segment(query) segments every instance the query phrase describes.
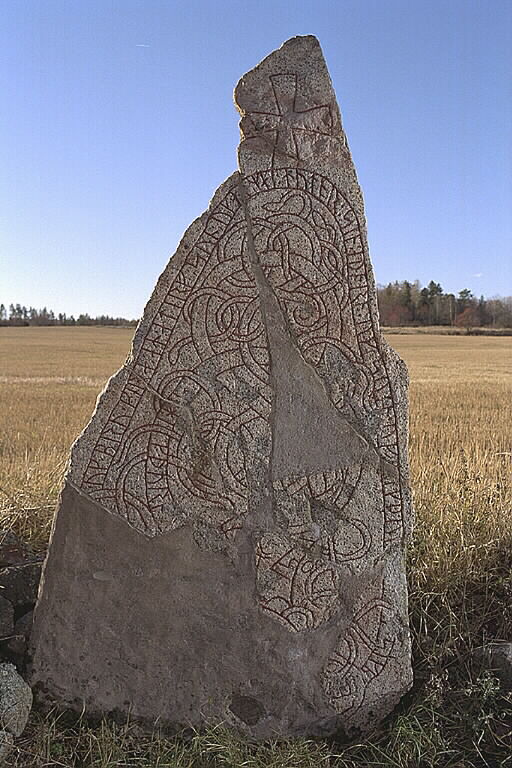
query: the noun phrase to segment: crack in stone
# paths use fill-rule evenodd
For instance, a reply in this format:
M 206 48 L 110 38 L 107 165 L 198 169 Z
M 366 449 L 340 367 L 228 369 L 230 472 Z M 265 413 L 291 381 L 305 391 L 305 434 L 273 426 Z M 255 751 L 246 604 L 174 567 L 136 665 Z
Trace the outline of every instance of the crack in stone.
M 99 509 L 111 515 L 112 511 L 99 502 L 93 497 L 85 491 L 79 486 L 70 478 L 69 474 L 67 474 L 64 479 L 64 485 L 69 485 L 75 492 L 79 496 L 87 500 L 93 504 Z M 152 538 L 148 533 L 141 532 L 149 538 Z M 120 519 L 124 519 L 119 516 L 114 515 Z
M 272 353 L 263 299 L 266 281 L 254 242 L 252 220 L 249 213 L 247 196 L 242 177 L 239 173 L 239 196 L 246 223 L 246 247 L 259 295 L 260 311 L 264 327 L 269 355 L 270 381 L 272 379 Z M 264 497 L 270 502 L 269 521 L 275 522 L 273 496 L 273 475 L 272 477 L 274 442 L 274 425 L 275 411 L 274 404 L 275 394 L 274 389 L 270 384 L 272 401 L 269 418 L 271 435 L 269 456 Z
M 382 458 L 373 440 L 368 434 L 364 433 L 350 420 L 340 414 L 330 396 L 325 382 L 315 369 L 304 357 L 285 313 L 281 306 L 275 293 L 264 273 L 254 240 L 252 220 L 249 210 L 247 194 L 241 175 L 240 186 L 240 196 L 247 227 L 247 250 L 260 297 L 260 309 L 266 335 L 270 361 L 270 371 L 271 383 L 275 376 L 276 343 L 272 341 L 273 330 L 270 326 L 270 306 L 277 320 L 277 325 L 281 325 L 280 334 L 288 343 L 292 351 L 298 355 L 301 366 L 321 392 L 320 397 L 336 410 L 338 419 L 343 422 L 344 426 L 347 430 L 347 434 L 362 442 L 366 447 L 365 455 L 372 457 L 374 464 L 378 464 L 383 474 L 396 478 L 397 471 L 394 466 Z M 270 478 L 271 488 L 275 477 L 275 457 L 274 452 L 276 440 L 276 403 L 277 395 L 275 381 L 271 384 L 272 396 L 271 423 L 272 445 L 270 460 Z M 319 466 L 316 471 L 340 468 L 337 466 L 325 467 Z M 303 474 L 309 474 L 305 469 Z

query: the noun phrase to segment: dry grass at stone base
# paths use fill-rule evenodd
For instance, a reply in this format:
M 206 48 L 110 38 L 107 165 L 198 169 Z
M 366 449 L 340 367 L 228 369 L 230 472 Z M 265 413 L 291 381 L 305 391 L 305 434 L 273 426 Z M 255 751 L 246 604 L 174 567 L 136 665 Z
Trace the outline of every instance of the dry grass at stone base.
M 414 645 L 415 686 L 399 708 L 364 744 L 281 743 L 253 747 L 220 728 L 176 738 L 142 732 L 135 724 L 91 723 L 77 716 L 34 713 L 11 761 L 13 766 L 77 768 L 292 768 L 378 766 L 384 768 L 476 768 L 482 766 L 512 768 L 512 695 L 505 695 L 494 677 L 479 667 L 475 651 L 490 639 L 512 640 L 512 342 L 510 338 L 410 334 L 391 336 L 390 340 L 409 365 L 411 377 L 411 468 L 417 523 L 409 554 L 410 611 Z M 127 355 L 132 330 L 104 328 L 0 328 L 0 527 L 8 527 L 42 547 L 46 542 L 70 444 L 87 421 L 101 385 Z

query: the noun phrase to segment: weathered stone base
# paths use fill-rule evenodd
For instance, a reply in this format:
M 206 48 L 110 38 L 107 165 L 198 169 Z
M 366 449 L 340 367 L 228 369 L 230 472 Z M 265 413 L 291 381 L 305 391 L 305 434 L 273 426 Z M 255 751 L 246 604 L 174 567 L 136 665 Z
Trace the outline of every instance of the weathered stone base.
M 293 736 L 322 736 L 344 727 L 344 719 L 327 704 L 321 681 L 323 666 L 340 633 L 339 619 L 311 632 L 291 633 L 259 610 L 255 594 L 254 545 L 239 546 L 237 559 L 230 561 L 225 554 L 198 549 L 189 527 L 150 540 L 142 536 L 121 519 L 106 512 L 68 485 L 64 488 L 32 634 L 33 657 L 31 682 L 40 696 L 92 714 L 121 711 L 137 718 L 184 726 L 223 721 L 256 739 Z M 408 665 L 396 664 L 396 690 L 387 670 L 385 702 L 376 700 L 376 709 L 390 710 L 410 684 Z

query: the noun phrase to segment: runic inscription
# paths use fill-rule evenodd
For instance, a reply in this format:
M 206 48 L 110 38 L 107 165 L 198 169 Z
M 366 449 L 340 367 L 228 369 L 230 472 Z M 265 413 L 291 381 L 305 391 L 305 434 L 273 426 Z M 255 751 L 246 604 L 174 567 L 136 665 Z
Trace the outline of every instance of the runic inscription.
M 271 399 L 268 350 L 257 285 L 248 255 L 245 217 L 236 185 L 214 210 L 164 298 L 132 364 L 128 368 L 128 378 L 92 452 L 79 484 L 91 497 L 151 537 L 196 520 L 216 527 L 223 536 L 232 537 L 247 513 L 247 460 L 270 429 Z M 379 348 L 378 331 L 369 310 L 364 247 L 358 220 L 342 193 L 326 178 L 312 172 L 290 169 L 256 174 L 245 181 L 249 199 L 255 199 L 266 215 L 253 221 L 253 239 L 264 274 L 286 316 L 304 360 L 318 368 L 336 409 L 363 424 L 377 413 L 369 429 L 383 460 L 397 468 L 399 455 L 396 420 L 388 373 Z M 327 474 L 283 479 L 290 496 L 321 500 L 324 505 L 343 509 L 355 493 L 362 469 L 355 466 L 343 473 L 334 465 Z M 403 536 L 402 505 L 398 473 L 388 473 L 382 480 L 383 509 L 382 546 Z M 337 552 L 335 536 L 323 545 L 331 553 Z
M 41 645 L 34 657 L 35 679 L 67 699 L 109 711 L 128 707 L 137 715 L 201 724 L 203 718 L 222 720 L 258 738 L 325 733 L 325 728 L 365 729 L 393 706 L 411 683 L 403 552 L 411 515 L 407 462 L 407 380 L 405 368 L 380 335 L 375 290 L 366 239 L 363 203 L 319 42 L 309 36 L 289 41 L 239 81 L 234 97 L 242 118 L 239 169 L 218 189 L 206 214 L 192 224 L 159 281 L 135 335 L 132 354 L 101 395 L 93 419 L 75 444 L 48 564 L 41 606 L 34 628 Z M 92 629 L 73 669 L 67 658 L 75 652 L 71 638 L 52 642 L 51 617 L 64 611 L 70 628 L 84 624 L 79 605 L 108 614 L 106 621 L 85 621 Z M 115 659 L 102 680 L 95 673 L 98 658 Z M 66 594 L 59 597 L 60 573 L 66 573 Z M 54 648 L 67 651 L 55 669 Z M 131 595 L 125 601 L 119 593 L 120 578 Z M 73 552 L 73 530 L 84 543 Z M 88 573 L 83 552 L 96 561 Z M 116 534 L 102 538 L 114 521 Z M 138 626 L 138 613 L 148 618 Z M 166 691 L 174 691 L 171 707 Z

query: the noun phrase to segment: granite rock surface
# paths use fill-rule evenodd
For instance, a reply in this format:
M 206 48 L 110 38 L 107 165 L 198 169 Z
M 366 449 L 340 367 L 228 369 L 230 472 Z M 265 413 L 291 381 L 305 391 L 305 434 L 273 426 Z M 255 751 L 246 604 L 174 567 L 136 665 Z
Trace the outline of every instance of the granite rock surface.
M 20 736 L 25 728 L 32 705 L 33 695 L 29 686 L 17 672 L 15 667 L 8 663 L 2 663 L 0 667 L 0 728 L 11 733 L 16 737 Z
M 240 167 L 216 192 L 207 212 L 191 225 L 158 282 L 134 337 L 131 355 L 100 396 L 95 413 L 75 445 L 55 524 L 32 631 L 32 682 L 44 697 L 93 712 L 130 711 L 133 716 L 181 725 L 223 721 L 254 738 L 366 731 L 394 707 L 411 683 L 404 548 L 412 517 L 407 464 L 407 371 L 380 335 L 374 280 L 368 252 L 363 201 L 327 68 L 317 39 L 309 36 L 291 39 L 242 78 L 235 89 L 235 104 L 241 115 Z

